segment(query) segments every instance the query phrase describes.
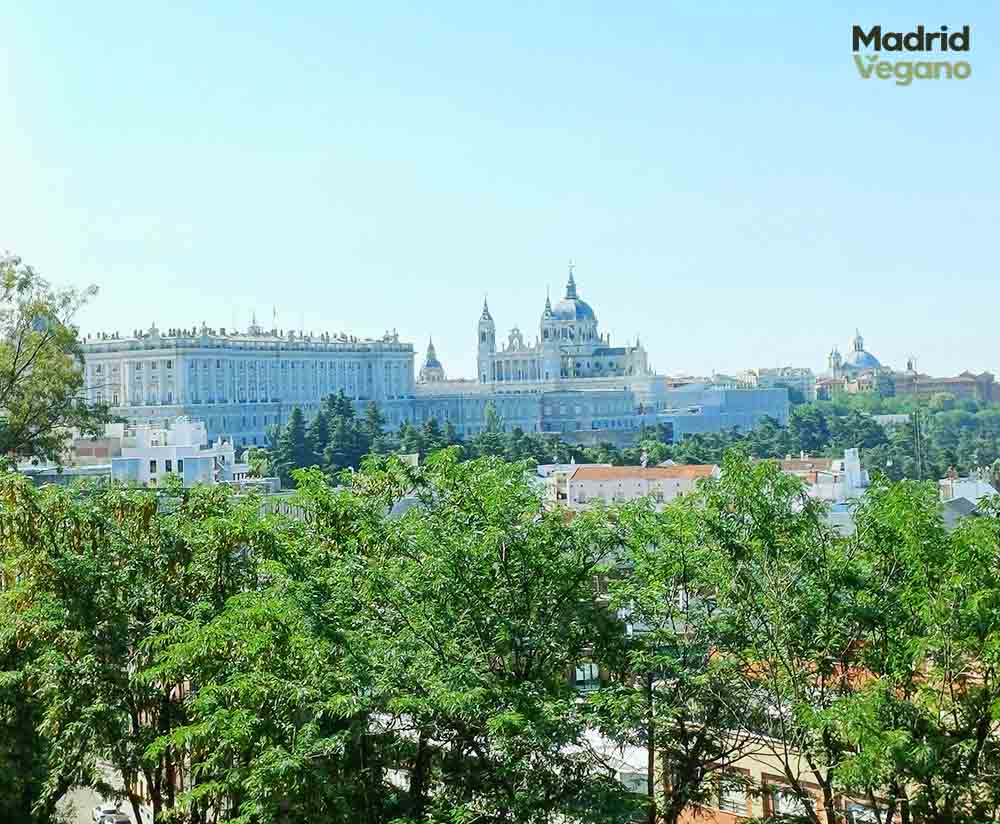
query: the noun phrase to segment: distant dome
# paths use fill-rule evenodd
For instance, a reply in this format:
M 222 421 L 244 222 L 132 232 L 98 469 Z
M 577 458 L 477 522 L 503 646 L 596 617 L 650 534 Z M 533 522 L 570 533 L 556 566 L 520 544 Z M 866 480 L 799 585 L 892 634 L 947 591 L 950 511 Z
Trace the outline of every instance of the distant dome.
M 432 340 L 429 340 L 429 342 L 424 362 L 419 372 L 418 380 L 422 383 L 437 382 L 444 381 L 446 377 L 443 367 L 436 355 L 436 352 Z
M 865 370 L 881 368 L 881 363 L 874 355 L 864 350 L 854 350 L 844 360 L 845 365 L 849 365 L 857 369 L 861 369 Z
M 849 367 L 855 370 L 871 370 L 883 368 L 881 364 L 877 358 L 869 352 L 864 349 L 864 340 L 859 331 L 856 331 L 856 335 L 854 339 L 852 351 L 844 358 L 844 366 Z
M 588 303 L 578 298 L 575 281 L 571 270 L 569 276 L 565 297 L 552 308 L 552 317 L 557 320 L 570 321 L 579 320 L 596 321 L 595 313 Z

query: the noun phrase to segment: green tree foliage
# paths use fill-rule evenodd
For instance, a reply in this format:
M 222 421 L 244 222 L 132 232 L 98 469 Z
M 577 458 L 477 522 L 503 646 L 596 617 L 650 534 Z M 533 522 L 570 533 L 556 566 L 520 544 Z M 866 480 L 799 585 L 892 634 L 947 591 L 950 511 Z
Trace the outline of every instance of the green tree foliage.
M 719 782 L 729 777 L 725 766 L 756 748 L 758 742 L 747 725 L 746 707 L 752 696 L 735 657 L 716 654 L 729 637 L 728 617 L 716 602 L 719 564 L 704 533 L 702 517 L 691 498 L 656 514 L 646 502 L 631 505 L 619 514 L 624 543 L 618 552 L 618 575 L 610 582 L 610 606 L 627 621 L 624 640 L 598 652 L 609 676 L 607 685 L 592 698 L 597 726 L 616 743 L 646 749 L 647 821 L 676 823 L 693 804 L 711 801 Z
M 281 430 L 274 448 L 274 465 L 283 484 L 291 484 L 291 472 L 297 468 L 310 465 L 313 456 L 306 430 L 305 418 L 300 408 L 295 407 L 291 414 L 287 425 Z
M 935 486 L 907 481 L 893 486 L 883 479 L 868 493 L 858 513 L 858 533 L 854 543 L 868 578 L 860 605 L 867 622 L 859 650 L 859 665 L 878 678 L 866 684 L 859 701 L 842 708 L 838 720 L 854 751 L 840 768 L 840 778 L 849 786 L 881 786 L 886 809 L 914 821 L 967 822 L 996 820 L 1000 807 L 1000 739 L 1000 645 L 1000 523 L 996 501 L 987 506 L 988 516 L 966 520 L 949 533 L 938 514 Z
M 671 823 L 713 801 L 719 781 L 737 780 L 729 768 L 749 747 L 768 756 L 791 794 L 809 802 L 802 815 L 813 823 L 842 820 L 846 799 L 866 801 L 890 824 L 967 824 L 998 819 L 1000 682 L 1000 520 L 993 509 L 946 531 L 933 485 L 880 479 L 859 506 L 856 534 L 843 539 L 826 528 L 822 505 L 807 497 L 799 481 L 737 449 L 725 455 L 722 475 L 659 512 L 639 504 L 576 515 L 545 510 L 526 476 L 529 465 L 486 456 L 472 460 L 456 445 L 411 468 L 394 456 L 371 457 L 335 488 L 322 468 L 295 471 L 301 520 L 262 514 L 259 500 L 223 489 L 34 488 L 20 475 L 0 475 L 0 813 L 7 818 L 50 824 L 58 797 L 76 783 L 104 788 L 94 764 L 108 759 L 134 792 L 139 777 L 150 791 L 156 824 L 359 822 L 598 822 L 653 815 Z M 636 796 L 617 782 L 614 748 L 653 743 L 648 795 Z M 572 673 L 586 661 L 601 664 L 601 689 L 585 697 L 573 690 Z M 528 450 L 537 436 L 523 433 L 515 442 Z M 592 747 L 595 728 L 613 747 Z M 139 798 L 125 796 L 135 816 Z
M 418 470 L 393 461 L 369 464 L 343 493 L 332 493 L 314 476 L 308 491 L 320 543 L 357 542 L 358 550 L 347 557 L 353 588 L 337 588 L 351 599 L 344 606 L 370 654 L 365 679 L 396 727 L 410 731 L 398 745 L 411 774 L 406 795 L 397 800 L 406 821 L 541 821 L 563 816 L 575 821 L 602 821 L 628 807 L 624 793 L 601 775 L 583 742 L 586 726 L 567 675 L 589 645 L 621 630 L 591 598 L 592 581 L 616 536 L 604 516 L 585 516 L 568 525 L 559 513 L 545 512 L 524 479 L 524 466 L 486 458 L 462 464 L 453 450 L 438 453 Z M 377 517 L 378 511 L 411 494 L 421 503 L 397 520 Z M 347 537 L 344 533 L 343 511 L 370 513 Z
M 322 465 L 325 453 L 330 441 L 330 431 L 328 418 L 325 409 L 320 409 L 307 426 L 306 438 L 309 454 L 310 465 Z
M 830 713 L 854 692 L 856 669 L 854 654 L 861 631 L 854 605 L 859 579 L 849 552 L 823 520 L 821 503 L 807 497 L 799 480 L 781 473 L 773 462 L 753 463 L 736 450 L 726 455 L 721 479 L 706 481 L 701 491 L 702 548 L 714 558 L 715 582 L 712 604 L 725 615 L 729 633 L 717 646 L 718 654 L 740 672 L 748 695 L 746 724 L 761 733 L 758 743 L 779 765 L 791 793 L 806 804 L 806 817 L 815 824 L 824 819 L 836 822 L 839 792 L 836 770 L 850 748 L 837 732 Z M 819 786 L 821 796 L 818 811 L 807 785 Z
M 106 405 L 95 407 L 86 402 L 82 352 L 77 330 L 72 324 L 76 312 L 97 291 L 93 287 L 82 292 L 53 289 L 36 271 L 16 257 L 0 257 L 0 462 L 19 457 L 33 457 L 60 460 L 67 428 L 76 428 L 87 434 L 96 434 L 108 417 Z
M 230 596 L 259 588 L 263 560 L 276 555 L 277 540 L 258 516 L 254 499 L 236 500 L 222 487 L 199 489 L 176 498 L 117 487 L 80 492 L 50 486 L 39 492 L 18 475 L 0 475 L 0 517 L 5 588 L 1 603 L 7 655 L 16 644 L 40 654 L 20 658 L 16 683 L 30 684 L 38 703 L 36 729 L 45 743 L 31 762 L 46 769 L 47 779 L 25 796 L 24 806 L 41 812 L 50 809 L 69 783 L 99 784 L 93 770 L 97 758 L 107 759 L 133 788 L 140 777 L 149 789 L 155 818 L 179 803 L 171 777 L 188 759 L 197 763 L 201 752 L 168 747 L 152 754 L 150 746 L 186 723 L 189 707 L 180 699 L 192 684 L 192 671 L 178 672 L 176 678 L 149 677 L 163 647 L 163 636 L 222 613 Z M 127 797 L 137 821 L 139 799 L 132 793 Z
M 266 449 L 262 447 L 251 447 L 245 452 L 244 459 L 248 463 L 250 477 L 260 478 L 267 477 L 272 470 L 272 462 L 271 453 Z

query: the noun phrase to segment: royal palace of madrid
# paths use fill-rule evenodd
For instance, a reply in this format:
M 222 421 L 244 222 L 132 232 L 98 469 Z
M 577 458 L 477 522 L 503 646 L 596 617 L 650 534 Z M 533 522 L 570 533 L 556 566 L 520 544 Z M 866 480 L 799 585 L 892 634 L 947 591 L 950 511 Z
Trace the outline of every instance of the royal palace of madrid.
M 652 371 L 641 343 L 614 347 L 600 330 L 595 311 L 579 296 L 571 265 L 563 298 L 553 305 L 546 296 L 535 341 L 529 343 L 516 326 L 498 346 L 494 320 L 485 301 L 476 328 L 477 378 L 449 381 L 431 343 L 416 375 L 414 347 L 392 332 L 375 339 L 263 329 L 254 320 L 245 332 L 207 327 L 136 330 L 130 337 L 110 333 L 87 337 L 83 345 L 89 399 L 109 403 L 113 413 L 135 424 L 184 416 L 204 421 L 211 439 L 223 437 L 238 446 L 265 445 L 271 426 L 285 423 L 295 406 L 311 417 L 326 397 L 341 390 L 361 408 L 374 400 L 393 430 L 406 421 L 418 426 L 433 418 L 442 425 L 449 420 L 461 435 L 476 435 L 482 428 L 491 401 L 507 430 L 558 433 L 567 441 L 627 443 L 645 425 L 665 424 L 677 439 L 688 433 L 717 431 L 736 426 L 746 431 L 767 415 L 786 423 L 789 404 L 786 389 L 725 388 L 704 383 L 678 383 Z

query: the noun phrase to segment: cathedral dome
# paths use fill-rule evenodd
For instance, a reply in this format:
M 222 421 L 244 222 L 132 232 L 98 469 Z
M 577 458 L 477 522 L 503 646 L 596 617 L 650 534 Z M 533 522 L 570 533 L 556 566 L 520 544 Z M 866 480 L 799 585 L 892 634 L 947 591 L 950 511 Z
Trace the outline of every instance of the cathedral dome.
M 443 367 L 437 356 L 432 340 L 429 340 L 429 342 L 424 363 L 419 372 L 418 380 L 422 383 L 437 382 L 444 381 L 446 377 Z
M 856 351 L 851 352 L 844 360 L 844 363 L 858 369 L 868 370 L 869 369 L 877 369 L 881 368 L 881 363 L 874 355 L 864 350 Z
M 580 320 L 597 321 L 591 305 L 578 298 L 575 282 L 571 270 L 564 298 L 552 308 L 552 317 L 557 320 L 568 321 Z
M 585 301 L 578 299 L 564 299 L 553 307 L 552 316 L 558 320 L 595 320 L 595 316 L 593 310 Z
M 864 349 L 864 341 L 859 331 L 857 331 L 853 343 L 853 349 L 844 359 L 844 365 L 850 367 L 855 370 L 870 370 L 881 369 L 882 365 L 876 357 Z

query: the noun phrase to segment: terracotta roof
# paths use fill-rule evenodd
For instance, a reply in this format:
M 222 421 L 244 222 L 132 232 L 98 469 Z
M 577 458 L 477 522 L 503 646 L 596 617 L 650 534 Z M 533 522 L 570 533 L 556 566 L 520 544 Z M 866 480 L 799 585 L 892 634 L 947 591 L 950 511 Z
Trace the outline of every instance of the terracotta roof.
M 625 466 L 590 466 L 580 465 L 570 478 L 574 481 L 650 480 L 692 480 L 711 477 L 717 469 L 717 465 L 680 465 L 647 467 Z
M 785 472 L 805 472 L 828 471 L 832 469 L 834 459 L 817 457 L 807 457 L 806 458 L 782 459 L 778 461 L 781 470 Z

